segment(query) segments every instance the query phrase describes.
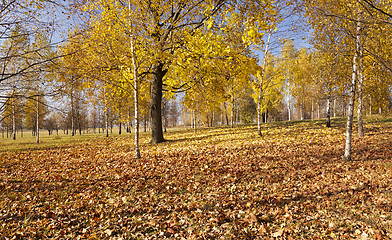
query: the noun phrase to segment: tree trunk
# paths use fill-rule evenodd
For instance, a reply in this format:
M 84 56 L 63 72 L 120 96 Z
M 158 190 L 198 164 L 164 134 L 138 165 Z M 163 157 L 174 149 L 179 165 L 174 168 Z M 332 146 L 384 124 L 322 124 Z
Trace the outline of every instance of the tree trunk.
M 369 106 L 370 104 L 369 109 L 369 113 L 371 117 L 372 115 L 372 97 L 370 94 L 370 101 Z
M 147 132 L 147 117 L 149 116 L 145 115 L 144 116 L 144 132 Z
M 363 67 L 362 60 L 363 51 L 362 50 L 361 39 L 359 39 L 359 57 L 358 55 L 359 61 L 359 68 L 357 69 L 358 73 L 357 75 L 358 79 L 358 106 L 357 113 L 358 131 L 358 135 L 359 137 L 363 137 L 364 135 L 363 128 L 362 109 L 363 111 L 363 93 L 362 89 L 363 85 L 363 79 L 364 77 L 362 71 Z
M 334 99 L 333 113 L 333 117 L 336 118 L 336 96 Z
M 193 117 L 193 109 L 191 109 L 190 112 L 190 125 L 191 129 L 194 128 L 193 122 L 194 124 Z
M 223 126 L 224 124 L 224 117 L 223 110 L 221 107 L 221 120 L 220 125 Z
M 236 119 L 235 117 L 236 121 L 236 124 L 240 123 L 240 119 L 239 108 L 237 105 L 238 104 L 235 104 L 236 114 Z
M 166 103 L 167 105 L 166 99 L 164 102 L 163 100 L 162 106 L 163 122 L 164 131 L 166 134 L 167 130 L 167 108 Z
M 197 123 L 196 110 L 194 110 L 193 124 L 194 128 L 194 132 L 196 135 L 197 131 Z
M 356 35 L 356 49 L 353 58 L 353 64 L 352 79 L 350 92 L 349 99 L 349 103 L 347 113 L 347 120 L 346 135 L 345 152 L 343 158 L 346 160 L 351 160 L 351 150 L 352 134 L 353 116 L 354 110 L 355 96 L 357 79 L 358 71 L 358 56 L 360 48 L 360 38 L 361 24 L 358 20 L 357 24 Z
M 13 140 L 16 140 L 16 118 L 15 114 L 16 116 L 16 112 L 15 107 L 16 109 L 15 103 L 15 99 L 12 99 L 12 136 Z
M 82 135 L 82 131 L 81 118 L 80 114 L 78 112 L 78 125 L 79 135 Z
M 101 112 L 99 108 L 98 110 L 98 132 L 100 135 L 101 131 Z
M 314 100 L 312 99 L 311 113 L 311 118 L 313 121 L 314 117 Z
M 161 107 L 162 103 L 163 78 L 167 71 L 168 70 L 163 70 L 163 63 L 159 63 L 153 67 L 153 77 L 151 87 L 151 107 L 150 111 L 151 115 L 151 135 L 152 139 L 151 140 L 152 143 L 160 143 L 165 141 L 163 136 Z
M 121 111 L 119 108 L 119 135 L 123 134 L 122 133 L 122 126 L 121 115 Z
M 231 114 L 231 128 L 235 127 L 234 126 L 234 119 L 235 109 L 234 94 L 234 88 L 232 85 L 231 90 L 231 109 L 232 107 L 231 111 L 232 109 Z
M 265 112 L 265 123 L 269 122 L 268 121 L 269 116 L 269 112 L 268 107 Z
M 212 115 L 211 124 L 210 124 L 212 128 L 214 126 L 215 116 L 215 112 L 212 112 Z
M 261 129 L 261 105 L 263 98 L 263 86 L 264 76 L 267 59 L 267 57 L 269 49 L 270 40 L 272 33 L 272 31 L 269 31 L 268 38 L 266 45 L 266 47 L 264 53 L 262 67 L 260 75 L 259 93 L 258 97 L 257 110 L 257 114 L 258 132 L 259 136 L 262 136 Z
M 36 111 L 37 109 L 36 116 L 36 143 L 39 143 L 39 96 L 37 96 Z
M 328 94 L 327 103 L 326 115 L 327 115 L 326 127 L 329 127 L 327 128 L 331 127 L 331 115 L 330 117 L 331 113 L 331 99 L 330 101 L 331 96 L 332 95 Z
M 74 136 L 75 134 L 74 118 L 74 104 L 73 93 L 71 93 L 71 135 Z
M 288 121 L 291 121 L 291 104 L 289 98 L 288 101 Z
M 106 133 L 106 137 L 109 137 L 109 110 L 107 106 L 106 107 L 106 122 L 105 126 L 106 130 L 105 128 Z M 106 102 L 105 104 L 107 104 Z
M 140 155 L 139 140 L 139 85 L 137 72 L 138 70 L 135 53 L 134 46 L 134 39 L 132 35 L 131 37 L 131 48 L 132 60 L 134 80 L 134 85 L 135 89 L 134 94 L 135 114 L 134 112 L 135 118 L 135 158 L 138 159 L 142 156 Z

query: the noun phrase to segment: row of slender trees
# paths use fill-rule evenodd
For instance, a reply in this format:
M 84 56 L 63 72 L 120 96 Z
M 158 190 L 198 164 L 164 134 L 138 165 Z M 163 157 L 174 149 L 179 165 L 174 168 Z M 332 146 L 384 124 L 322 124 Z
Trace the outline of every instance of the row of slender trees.
M 327 126 L 331 125 L 330 118 L 334 116 L 348 116 L 345 158 L 350 160 L 352 125 L 355 107 L 357 111 L 360 137 L 362 133 L 362 113 L 387 113 L 391 107 L 391 65 L 389 38 L 391 30 L 390 1 L 349 0 L 319 1 L 206 0 L 198 1 L 133 1 L 96 0 L 92 1 L 76 1 L 66 7 L 58 2 L 34 1 L 25 8 L 41 9 L 60 8 L 73 10 L 69 13 L 72 19 L 79 18 L 78 22 L 69 28 L 67 41 L 54 46 L 50 37 L 50 24 L 44 24 L 41 19 L 31 18 L 47 28 L 34 29 L 16 20 L 3 43 L 3 67 L 1 112 L 4 120 L 12 121 L 12 128 L 16 129 L 16 101 L 34 102 L 38 118 L 46 102 L 63 102 L 69 115 L 72 134 L 78 127 L 78 110 L 82 104 L 89 104 L 88 110 L 93 123 L 97 119 L 95 109 L 99 108 L 108 135 L 110 120 L 114 115 L 118 125 L 133 122 L 135 129 L 136 158 L 140 156 L 138 145 L 139 125 L 150 126 L 152 143 L 164 142 L 164 129 L 170 122 L 168 113 L 174 109 L 179 113 L 180 106 L 169 108 L 168 102 L 181 104 L 184 112 L 182 120 L 195 128 L 199 125 L 213 126 L 217 123 L 231 125 L 258 121 L 258 134 L 262 136 L 261 125 L 263 121 L 301 119 L 327 117 Z M 309 39 L 312 48 L 296 48 L 289 35 L 282 35 L 281 28 L 288 34 L 294 34 L 286 24 L 300 18 L 305 19 L 311 28 L 312 35 Z M 281 51 L 276 51 L 278 42 Z M 262 53 L 259 60 L 258 52 Z

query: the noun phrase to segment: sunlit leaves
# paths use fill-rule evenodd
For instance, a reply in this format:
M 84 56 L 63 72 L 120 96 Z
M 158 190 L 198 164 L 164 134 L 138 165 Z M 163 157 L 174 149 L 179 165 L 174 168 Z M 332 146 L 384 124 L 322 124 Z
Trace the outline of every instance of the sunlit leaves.
M 337 128 L 325 128 L 314 122 L 290 123 L 279 123 L 263 126 L 263 139 L 256 138 L 256 127 L 226 128 L 212 128 L 200 131 L 197 137 L 189 130 L 169 131 L 167 138 L 173 140 L 160 145 L 149 144 L 147 138 L 142 138 L 143 158 L 134 159 L 128 148 L 132 140 L 126 137 L 106 139 L 96 139 L 64 147 L 60 146 L 47 150 L 8 152 L 0 154 L 0 215 L 3 224 L 0 230 L 1 236 L 27 238 L 90 238 L 94 239 L 111 238 L 172 238 L 176 239 L 208 236 L 212 238 L 224 237 L 229 239 L 286 237 L 295 239 L 328 236 L 354 238 L 368 237 L 378 239 L 390 238 L 392 233 L 389 227 L 392 215 L 387 207 L 392 201 L 390 175 L 392 154 L 389 140 L 392 136 L 390 123 L 388 119 L 385 123 L 369 122 L 370 133 L 360 142 L 356 140 L 353 156 L 357 161 L 345 162 L 341 160 L 343 121 L 336 122 Z

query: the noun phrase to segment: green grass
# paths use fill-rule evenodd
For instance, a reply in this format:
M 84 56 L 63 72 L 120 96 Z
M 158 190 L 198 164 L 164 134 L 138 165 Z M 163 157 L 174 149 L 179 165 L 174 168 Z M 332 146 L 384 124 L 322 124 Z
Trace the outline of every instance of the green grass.
M 21 137 L 21 132 L 17 132 L 16 140 L 13 140 L 10 135 L 7 139 L 7 135 L 8 134 L 4 133 L 4 138 L 0 132 L 0 152 L 9 151 L 33 150 L 44 149 L 48 149 L 62 147 L 67 147 L 76 145 L 82 142 L 88 141 L 92 141 L 105 138 L 105 133 L 101 131 L 101 133 L 82 133 L 80 136 L 78 132 L 73 136 L 71 135 L 69 130 L 69 134 L 64 133 L 63 131 L 59 131 L 57 135 L 56 130 L 50 136 L 47 131 L 41 131 L 40 134 L 39 143 L 36 143 L 36 136 L 32 136 L 31 131 L 23 131 L 23 137 Z M 118 133 L 118 129 L 114 128 L 112 133 L 109 132 L 109 137 L 129 137 L 134 136 L 133 133 L 126 133 L 124 130 L 121 136 Z M 146 135 L 148 133 L 142 133 L 142 136 Z

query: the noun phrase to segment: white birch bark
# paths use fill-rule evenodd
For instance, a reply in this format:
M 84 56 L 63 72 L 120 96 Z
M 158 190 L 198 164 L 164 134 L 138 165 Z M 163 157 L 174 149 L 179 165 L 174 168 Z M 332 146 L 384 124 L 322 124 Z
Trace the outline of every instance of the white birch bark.
M 358 135 L 359 137 L 363 137 L 364 136 L 363 129 L 363 119 L 362 115 L 363 109 L 363 83 L 364 77 L 362 71 L 363 68 L 362 57 L 363 54 L 362 47 L 361 39 L 359 37 L 359 60 L 360 66 L 358 69 L 358 106 L 357 113 L 358 131 Z
M 231 90 L 231 128 L 234 128 L 234 124 L 235 118 L 234 120 L 235 114 L 235 109 L 234 94 L 234 88 L 232 85 Z
M 261 105 L 263 98 L 263 86 L 264 76 L 266 65 L 269 48 L 270 40 L 272 33 L 272 31 L 269 31 L 268 39 L 266 45 L 266 47 L 264 53 L 262 67 L 260 75 L 259 94 L 258 96 L 257 111 L 258 132 L 259 136 L 262 136 L 261 129 Z
M 132 59 L 134 79 L 134 86 L 135 90 L 134 92 L 135 112 L 135 158 L 137 158 L 137 159 L 141 157 L 140 153 L 139 140 L 139 90 L 139 85 L 137 73 L 137 69 L 138 69 L 136 60 L 136 56 L 134 46 L 134 39 L 132 35 L 131 37 L 131 47 Z
M 311 118 L 313 121 L 314 117 L 314 100 L 312 99 L 311 113 Z
M 352 132 L 353 118 L 354 108 L 355 98 L 356 86 L 358 75 L 358 57 L 360 45 L 360 36 L 359 34 L 361 30 L 361 24 L 358 20 L 357 24 L 356 35 L 356 47 L 353 58 L 353 64 L 352 79 L 349 99 L 349 103 L 347 113 L 347 120 L 346 135 L 345 150 L 343 158 L 346 160 L 351 160 L 352 137 Z
M 109 109 L 107 105 L 107 103 L 105 103 L 106 107 L 105 106 L 106 110 L 106 127 L 105 125 L 106 131 L 106 137 L 109 137 Z
M 36 109 L 36 143 L 39 143 L 39 96 L 37 96 Z
M 16 140 L 16 115 L 15 117 L 16 113 L 16 109 L 15 111 L 16 106 L 15 101 L 15 97 L 13 97 L 12 102 L 12 139 L 15 140 Z
M 71 91 L 71 135 L 74 136 L 75 134 L 74 118 L 74 103 L 73 94 Z

